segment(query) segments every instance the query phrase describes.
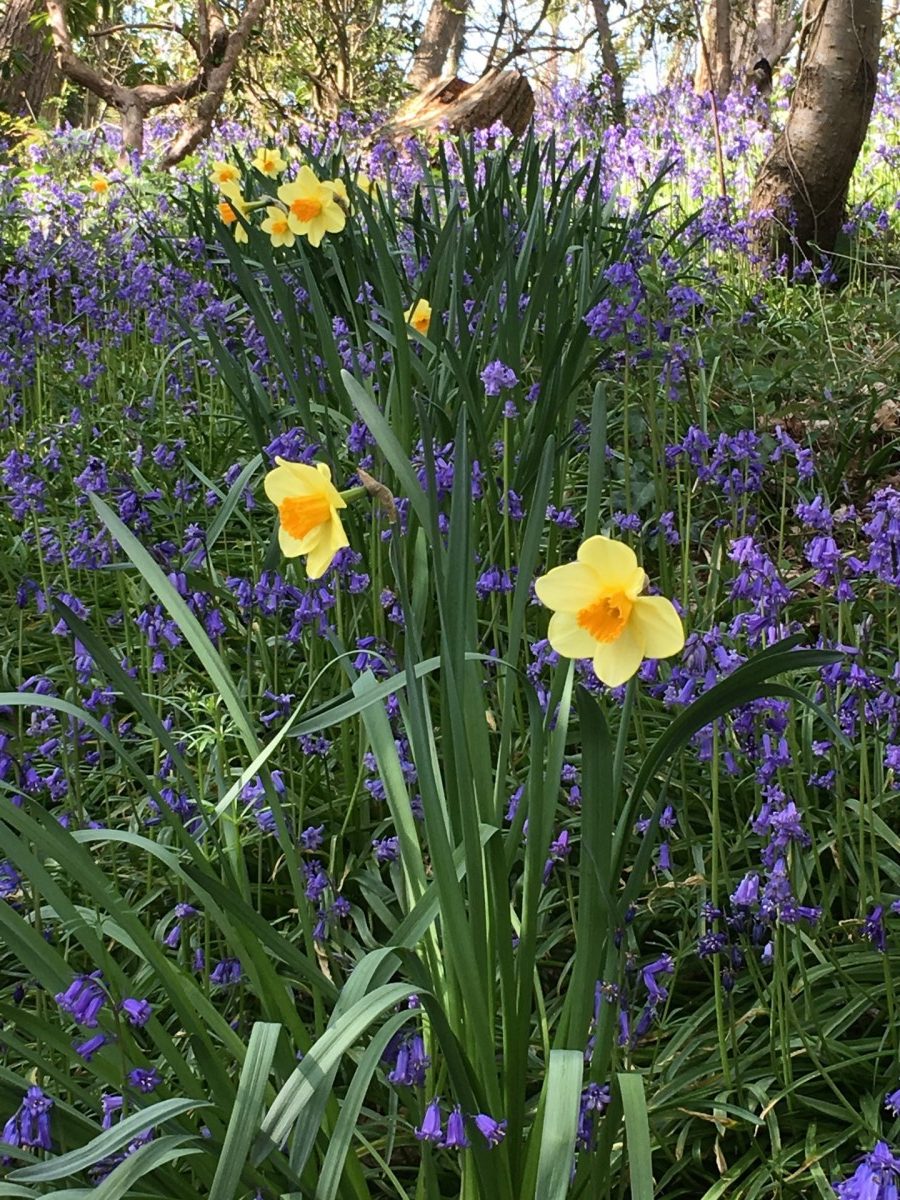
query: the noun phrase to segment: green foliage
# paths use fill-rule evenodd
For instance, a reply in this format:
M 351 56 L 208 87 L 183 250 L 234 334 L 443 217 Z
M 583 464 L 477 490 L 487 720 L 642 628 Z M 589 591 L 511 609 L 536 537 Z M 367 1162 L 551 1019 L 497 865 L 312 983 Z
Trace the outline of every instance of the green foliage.
M 665 454 L 692 422 L 714 435 L 797 408 L 817 368 L 809 354 L 793 380 L 777 359 L 798 342 L 808 299 L 770 287 L 771 317 L 742 332 L 746 282 L 736 271 L 715 293 L 723 318 L 701 324 L 682 402 L 671 401 L 660 378 L 664 346 L 630 358 L 627 331 L 598 348 L 584 319 L 601 302 L 617 303 L 613 269 L 646 244 L 640 269 L 649 320 L 663 314 L 673 281 L 698 283 L 697 250 L 657 220 L 666 180 L 658 179 L 627 214 L 603 190 L 600 169 L 535 138 L 481 152 L 444 143 L 408 199 L 360 193 L 342 156 L 313 165 L 351 192 L 351 220 L 322 246 L 275 250 L 255 225 L 244 248 L 217 221 L 211 188 L 187 195 L 171 228 L 147 227 L 157 261 L 191 274 L 190 246 L 222 239 L 202 265 L 229 306 L 227 322 L 199 315 L 176 347 L 154 348 L 144 327 L 114 347 L 91 414 L 115 471 L 126 467 L 115 435 L 125 404 L 150 391 L 148 443 L 185 438 L 185 475 L 215 497 L 216 513 L 180 575 L 161 535 L 182 546 L 193 521 L 150 452 L 137 466 L 154 511 L 140 529 L 113 488 L 77 507 L 116 551 L 102 569 L 61 587 L 43 537 L 16 533 L 12 553 L 27 556 L 58 619 L 19 608 L 4 662 L 3 722 L 18 740 L 51 716 L 69 732 L 72 819 L 4 783 L 2 850 L 20 875 L 13 903 L 0 903 L 5 969 L 26 995 L 0 1003 L 7 1050 L 0 1095 L 11 1113 L 33 1080 L 55 1096 L 53 1157 L 16 1147 L 4 1194 L 159 1197 L 467 1200 L 582 1197 L 825 1195 L 834 1162 L 847 1162 L 880 1131 L 877 1094 L 896 1055 L 891 962 L 859 939 L 860 912 L 900 880 L 880 735 L 852 746 L 818 671 L 844 662 L 844 652 L 805 649 L 813 621 L 841 645 L 856 620 L 897 627 L 893 601 L 875 593 L 835 606 L 801 564 L 794 623 L 808 630 L 757 648 L 730 634 L 744 661 L 678 709 L 640 678 L 614 698 L 568 661 L 537 663 L 547 617 L 531 596 L 534 576 L 571 557 L 581 537 L 613 529 L 620 508 L 641 524 L 641 560 L 698 633 L 728 627 L 740 607 L 728 545 L 750 527 L 744 492 L 710 496 Z M 814 849 L 789 855 L 797 898 L 825 909 L 824 927 L 774 926 L 771 970 L 753 957 L 732 991 L 711 962 L 694 956 L 703 905 L 723 905 L 755 861 L 747 822 L 763 793 L 750 765 L 727 775 L 720 750 L 737 755 L 747 720 L 761 740 L 777 716 L 753 706 L 769 696 L 782 705 L 792 758 L 778 778 L 806 801 Z M 370 499 L 355 498 L 343 516 L 370 588 L 308 583 L 278 558 L 271 507 L 251 504 L 274 438 L 299 423 L 342 487 L 357 466 L 346 439 L 362 421 L 369 472 L 401 501 L 402 522 L 390 526 Z M 292 640 L 262 609 L 246 620 L 230 583 L 279 568 L 306 603 L 324 587 L 334 606 Z M 85 970 L 100 970 L 111 998 L 100 1027 L 116 1039 L 85 1060 L 52 998 Z M 801 553 L 786 492 L 801 485 L 784 462 L 759 496 L 754 528 L 786 572 Z M 642 962 L 670 951 L 676 975 L 645 1038 L 620 1034 L 621 998 L 637 993 Z M 434 1096 L 466 1113 L 471 1148 L 459 1154 L 415 1135 Z M 100 1097 L 123 1088 L 124 1067 L 159 1068 L 159 1102 L 130 1089 L 120 1123 L 99 1129 Z M 196 371 L 196 413 L 169 389 L 170 358 L 191 348 L 218 373 Z M 819 741 L 839 747 L 839 804 L 823 801 L 807 781 Z M 399 1038 L 420 1031 L 430 1056 L 421 1080 L 389 1079 Z M 348 906 L 323 932 L 308 891 L 315 862 Z M 516 366 L 518 415 L 483 387 L 483 369 L 497 360 Z M 114 698 L 106 721 L 95 716 L 64 631 Z M 165 671 L 133 619 L 158 610 L 168 620 Z M 585 1088 L 610 1089 L 589 1151 L 579 1126 Z M 875 300 L 857 292 L 840 302 L 816 296 L 830 331 Z M 679 816 L 676 870 L 659 865 L 660 825 L 670 804 Z M 34 382 L 21 402 L 38 430 L 61 398 Z M 80 486 L 63 460 L 52 499 L 64 528 Z M 154 1015 L 138 1029 L 120 1017 L 119 1002 L 149 994 Z M 173 903 L 197 908 L 195 931 L 170 944 Z M 412 333 L 403 315 L 420 295 L 435 312 L 426 335 Z M 509 588 L 481 597 L 475 579 L 487 563 L 507 573 Z M 240 961 L 240 987 L 216 984 L 213 961 Z M 568 767 L 580 778 L 580 810 L 565 805 L 560 784 Z M 389 834 L 397 838 L 396 860 L 380 868 L 370 847 Z M 207 629 L 196 594 L 212 596 L 225 632 Z M 471 1119 L 478 1114 L 506 1123 L 493 1147 Z M 19 683 L 41 671 L 61 681 L 60 695 Z M 260 200 L 273 185 L 245 169 L 245 196 Z M 577 513 L 577 531 L 548 521 L 548 506 Z M 552 861 L 559 828 L 571 836 L 568 864 Z M 682 541 L 669 545 L 659 529 L 671 510 Z M 300 830 L 328 828 L 315 855 Z M 112 1163 L 150 1125 L 158 1136 Z M 76 586 L 90 592 L 90 612 L 76 612 Z M 866 462 L 874 471 L 891 454 L 882 443 Z M 266 710 L 288 694 L 274 729 Z

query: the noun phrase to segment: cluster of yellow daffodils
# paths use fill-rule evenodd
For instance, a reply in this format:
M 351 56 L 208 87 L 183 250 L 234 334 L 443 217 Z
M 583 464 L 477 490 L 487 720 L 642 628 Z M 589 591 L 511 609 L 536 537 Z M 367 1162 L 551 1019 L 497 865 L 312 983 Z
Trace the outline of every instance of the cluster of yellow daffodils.
M 306 237 L 311 246 L 318 247 L 325 235 L 340 232 L 345 227 L 349 205 L 347 190 L 342 180 L 319 180 L 310 167 L 302 165 L 295 180 L 280 184 L 275 197 L 267 196 L 260 200 L 248 201 L 242 194 L 240 172 L 235 165 L 226 161 L 216 161 L 208 178 L 220 189 L 224 198 L 218 205 L 220 219 L 232 229 L 237 242 L 248 241 L 246 226 L 238 219 L 238 214 L 246 220 L 251 212 L 261 207 L 266 207 L 266 217 L 261 226 L 275 247 L 293 245 L 297 237 Z M 260 148 L 250 164 L 267 179 L 277 179 L 289 165 L 277 149 Z
M 609 687 L 618 687 L 633 676 L 645 658 L 664 658 L 679 653 L 685 643 L 681 620 L 672 602 L 663 596 L 644 595 L 649 582 L 631 547 L 599 535 L 586 540 L 577 551 L 577 562 L 558 566 L 536 580 L 535 590 L 539 600 L 554 611 L 549 623 L 548 639 L 553 650 L 567 658 L 591 658 L 596 676 Z

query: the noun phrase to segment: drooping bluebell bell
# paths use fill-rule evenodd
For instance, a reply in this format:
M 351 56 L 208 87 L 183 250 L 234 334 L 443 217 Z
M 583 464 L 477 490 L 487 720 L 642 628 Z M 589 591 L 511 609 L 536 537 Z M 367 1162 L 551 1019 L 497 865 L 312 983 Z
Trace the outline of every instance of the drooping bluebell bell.
M 488 1143 L 489 1147 L 493 1148 L 501 1143 L 505 1137 L 507 1128 L 506 1120 L 498 1121 L 488 1114 L 478 1113 L 472 1118 L 476 1127 Z
M 426 1109 L 420 1126 L 414 1129 L 415 1136 L 418 1140 L 434 1143 L 440 1143 L 443 1137 L 442 1120 L 440 1097 L 435 1097 L 429 1104 Z
M 849 1179 L 832 1185 L 839 1200 L 897 1200 L 900 1195 L 900 1157 L 894 1155 L 889 1145 L 884 1141 L 877 1141 L 872 1150 L 865 1156 Z
M 102 973 L 97 971 L 89 975 L 77 975 L 65 992 L 56 994 L 55 999 L 60 1008 L 72 1017 L 75 1022 L 87 1028 L 95 1028 L 98 1024 L 97 1018 L 106 1001 L 106 993 L 99 981 L 102 977 Z

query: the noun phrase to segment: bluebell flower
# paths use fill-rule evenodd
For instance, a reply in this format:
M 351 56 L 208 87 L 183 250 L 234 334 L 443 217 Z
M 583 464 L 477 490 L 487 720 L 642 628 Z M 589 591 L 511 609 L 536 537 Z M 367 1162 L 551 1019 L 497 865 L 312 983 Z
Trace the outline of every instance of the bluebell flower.
M 466 1134 L 463 1114 L 459 1106 L 454 1106 L 448 1118 L 446 1136 L 441 1144 L 444 1148 L 455 1149 L 464 1149 L 470 1146 L 470 1142 Z
M 883 1141 L 878 1141 L 871 1152 L 865 1156 L 850 1179 L 832 1185 L 837 1196 L 842 1200 L 897 1200 L 900 1195 L 900 1159 L 893 1154 L 889 1145 Z
M 128 1073 L 128 1083 L 142 1093 L 148 1094 L 154 1091 L 162 1081 L 160 1074 L 154 1067 L 149 1068 L 135 1068 Z
M 55 1000 L 62 1010 L 70 1015 L 75 1022 L 87 1028 L 95 1028 L 98 1024 L 97 1017 L 106 1000 L 106 993 L 98 982 L 102 975 L 99 970 L 89 975 L 77 975 L 66 991 L 55 996 Z
M 50 1150 L 52 1146 L 50 1123 L 50 1111 L 54 1104 L 54 1100 L 45 1094 L 39 1086 L 30 1086 L 18 1110 L 5 1124 L 0 1139 L 13 1146 L 31 1150 L 38 1149 Z
M 153 1011 L 152 1007 L 146 999 L 125 998 L 119 1006 L 125 1014 L 130 1024 L 136 1027 L 144 1026 L 149 1020 Z
M 503 1140 L 506 1134 L 507 1124 L 506 1120 L 497 1121 L 488 1114 L 478 1113 L 473 1118 L 476 1127 L 491 1147 L 499 1145 Z
M 415 1135 L 417 1139 L 434 1143 L 440 1142 L 443 1136 L 440 1097 L 435 1097 L 427 1107 L 421 1125 L 414 1130 Z

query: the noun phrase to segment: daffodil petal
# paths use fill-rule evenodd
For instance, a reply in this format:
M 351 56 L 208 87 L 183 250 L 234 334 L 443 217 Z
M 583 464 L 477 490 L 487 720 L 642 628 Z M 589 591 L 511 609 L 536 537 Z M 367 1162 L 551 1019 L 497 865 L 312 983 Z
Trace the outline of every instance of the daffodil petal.
M 341 232 L 344 228 L 346 223 L 346 217 L 344 213 L 337 204 L 332 203 L 323 210 L 322 218 L 326 232 L 331 233 Z
M 679 653 L 684 645 L 684 633 L 681 620 L 671 601 L 664 596 L 638 596 L 635 600 L 629 624 L 640 630 L 644 640 L 644 656 L 650 658 L 664 658 Z
M 338 516 L 334 513 L 328 526 L 321 532 L 319 542 L 307 557 L 306 568 L 308 578 L 316 579 L 322 576 L 331 564 L 337 552 L 342 548 L 348 545 L 348 539 Z
M 286 558 L 294 558 L 299 556 L 304 553 L 302 546 L 302 539 L 298 539 L 289 534 L 283 527 L 279 525 L 278 532 L 278 542 L 282 555 Z
M 638 566 L 635 552 L 626 544 L 598 535 L 588 539 L 579 547 L 577 558 L 580 563 L 589 565 L 598 575 L 602 576 L 602 586 L 609 591 L 625 591 Z
M 548 627 L 548 639 L 552 649 L 564 657 L 577 659 L 582 658 L 590 658 L 596 653 L 598 642 L 584 629 L 578 625 L 576 616 L 568 612 L 555 612 L 551 617 Z
M 591 567 L 584 563 L 576 562 L 555 567 L 535 581 L 535 591 L 541 603 L 553 610 L 574 613 L 596 601 L 604 582 Z
M 595 647 L 593 662 L 595 672 L 600 680 L 609 687 L 617 687 L 624 683 L 635 674 L 645 656 L 643 635 L 639 626 L 629 623 L 618 638 L 612 642 Z
M 306 464 L 289 462 L 276 456 L 276 467 L 265 476 L 264 489 L 268 498 L 278 506 L 291 496 L 322 495 L 332 507 L 339 509 L 346 508 L 346 502 L 331 482 L 330 473 L 327 464 L 319 463 L 316 467 Z

